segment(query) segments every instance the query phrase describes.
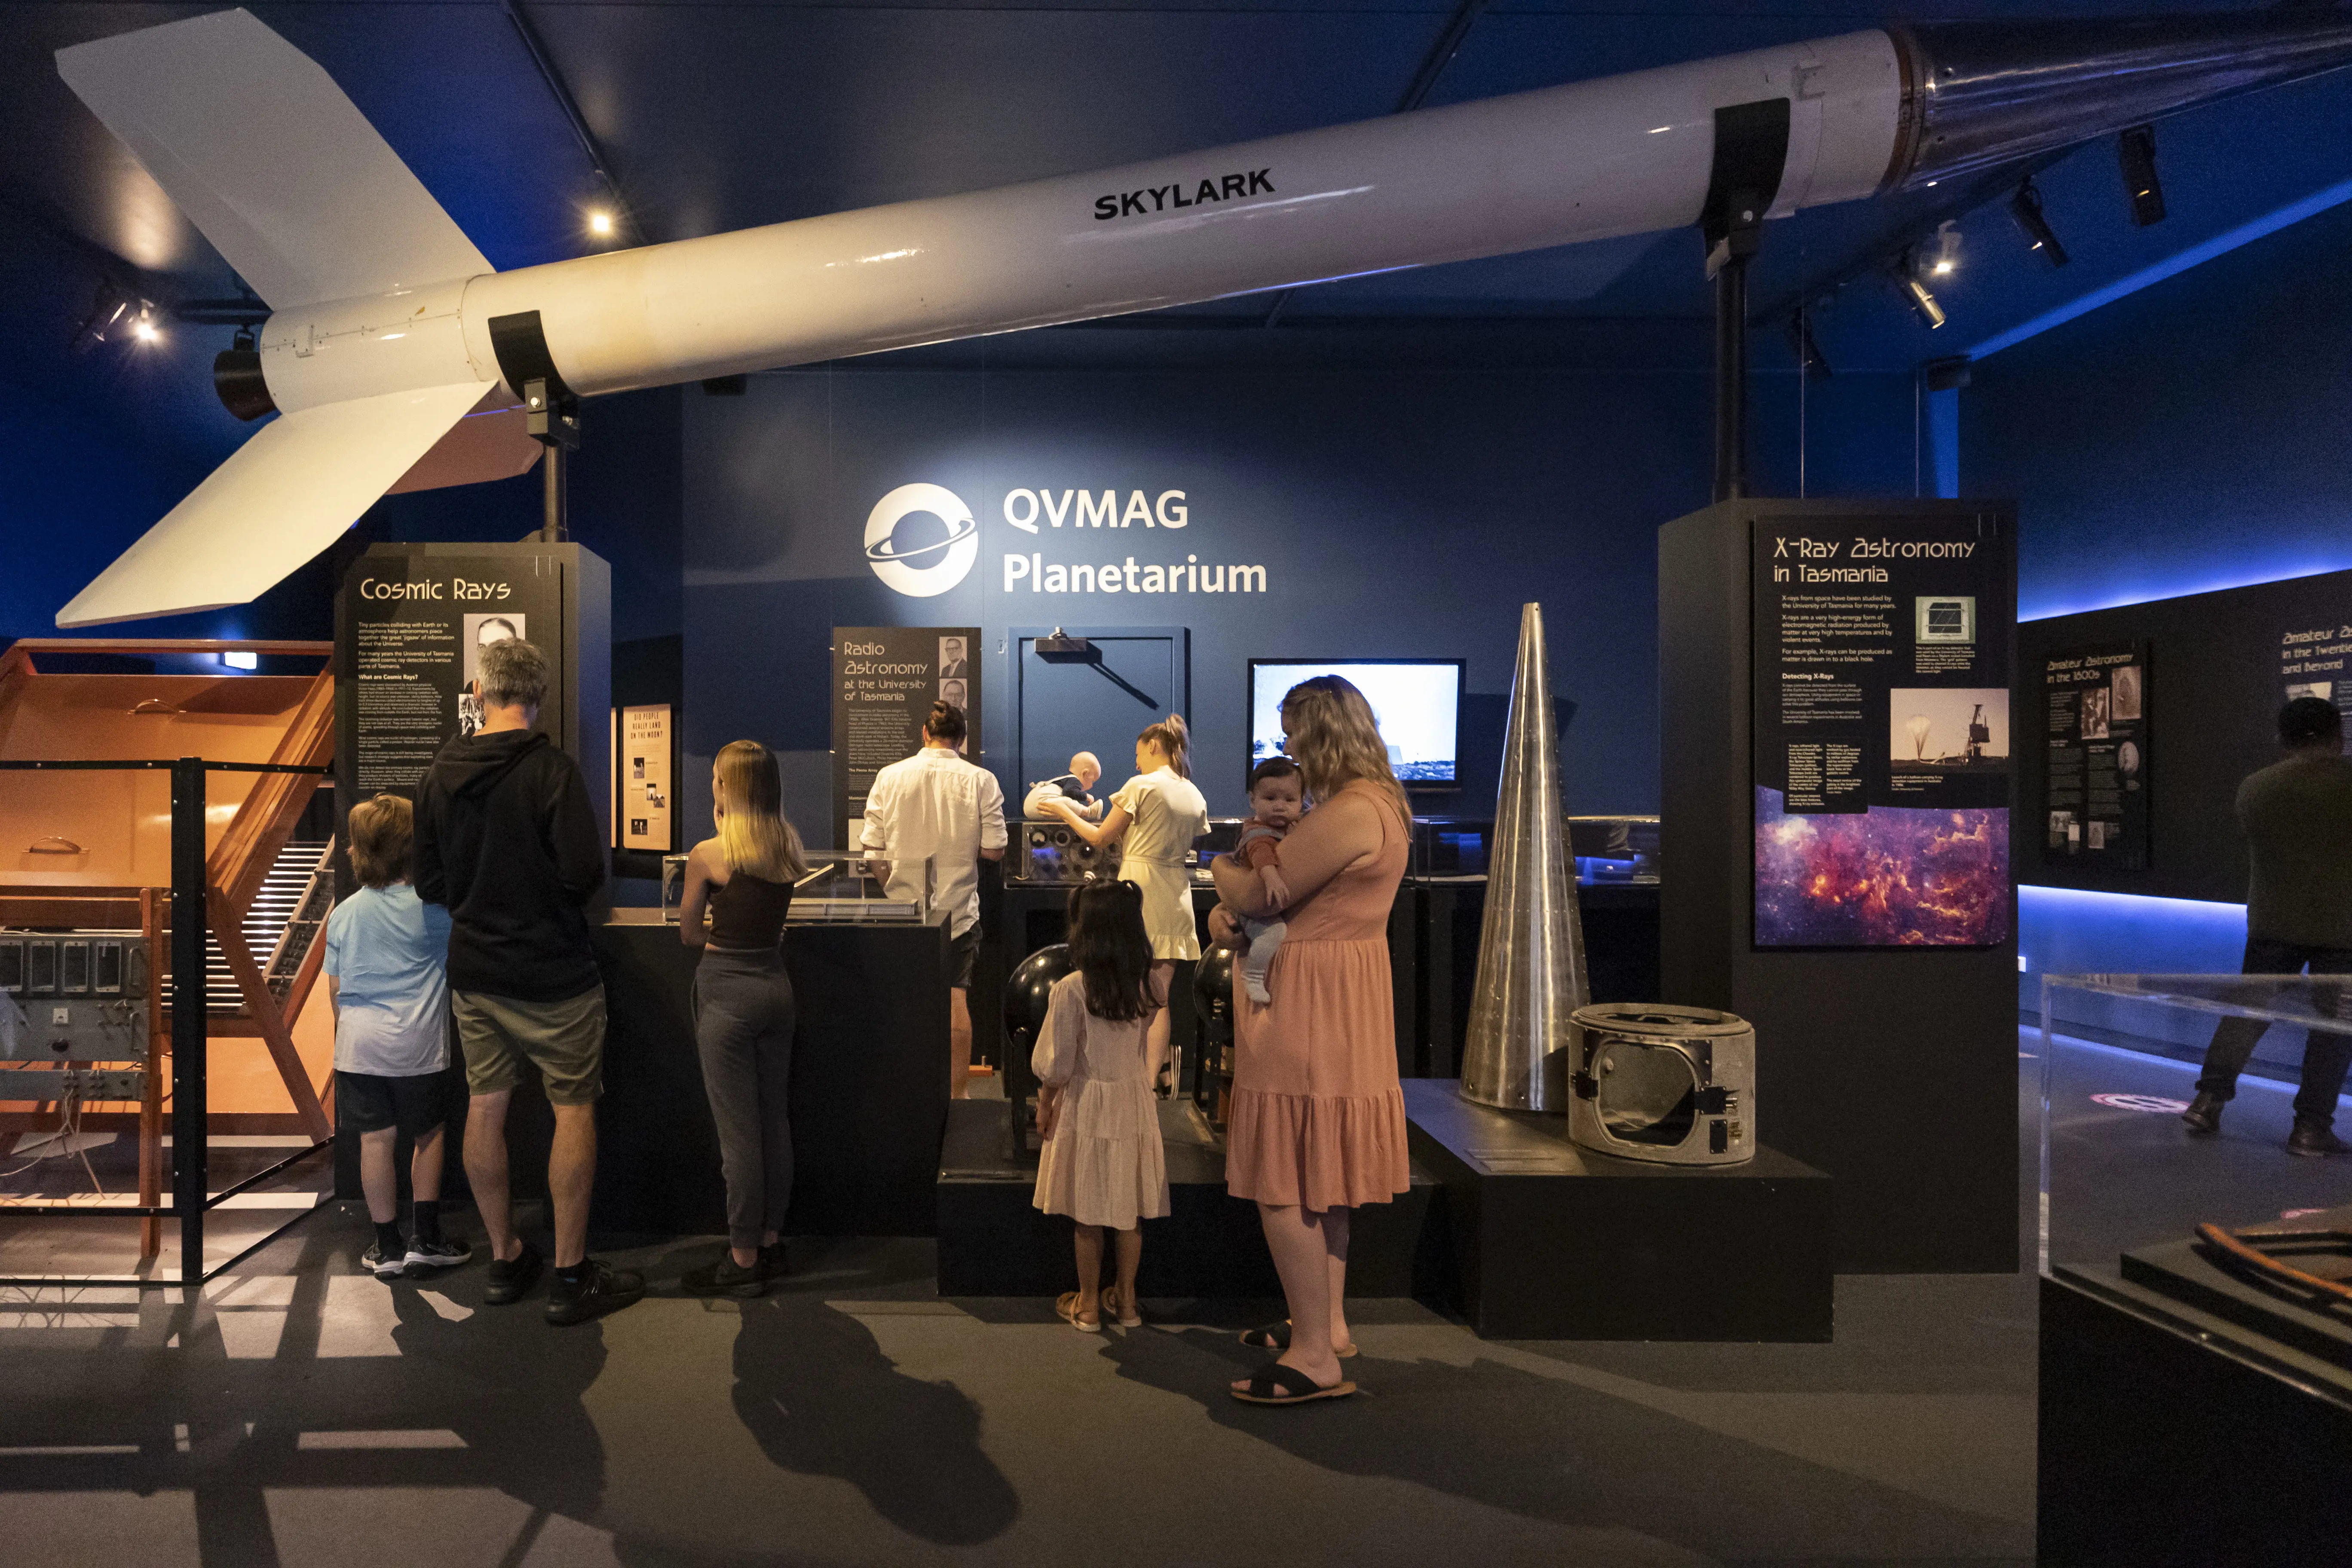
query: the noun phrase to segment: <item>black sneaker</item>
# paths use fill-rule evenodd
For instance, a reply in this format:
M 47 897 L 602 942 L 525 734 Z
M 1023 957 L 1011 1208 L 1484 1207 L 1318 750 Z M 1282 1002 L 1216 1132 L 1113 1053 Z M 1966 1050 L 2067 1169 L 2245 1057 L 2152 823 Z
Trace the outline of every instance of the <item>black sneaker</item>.
M 528 1293 L 541 1272 L 542 1259 L 530 1243 L 524 1242 L 518 1257 L 511 1260 L 492 1259 L 488 1268 L 484 1299 L 487 1305 L 502 1305 L 516 1302 Z
M 776 1280 L 785 1278 L 788 1272 L 785 1243 L 781 1239 L 776 1242 L 761 1247 L 759 1251 L 758 1267 L 763 1280 Z
M 551 1281 L 549 1300 L 545 1309 L 545 1320 L 551 1325 L 567 1326 L 584 1322 L 631 1305 L 642 1297 L 646 1289 L 643 1276 L 635 1271 L 616 1269 L 592 1258 L 583 1260 L 575 1279 L 567 1282 L 560 1270 Z
M 428 1242 L 421 1239 L 412 1240 L 407 1248 L 404 1260 L 408 1269 L 436 1272 L 458 1267 L 469 1261 L 472 1255 L 469 1247 L 443 1238 Z
M 730 1251 L 723 1249 L 716 1262 L 683 1272 L 680 1281 L 682 1290 L 697 1296 L 726 1296 L 749 1300 L 763 1294 L 769 1277 L 765 1247 L 751 1267 L 737 1265 Z
M 380 1243 L 372 1242 L 361 1257 L 362 1266 L 380 1279 L 388 1280 L 401 1278 L 408 1255 L 404 1251 L 386 1253 Z

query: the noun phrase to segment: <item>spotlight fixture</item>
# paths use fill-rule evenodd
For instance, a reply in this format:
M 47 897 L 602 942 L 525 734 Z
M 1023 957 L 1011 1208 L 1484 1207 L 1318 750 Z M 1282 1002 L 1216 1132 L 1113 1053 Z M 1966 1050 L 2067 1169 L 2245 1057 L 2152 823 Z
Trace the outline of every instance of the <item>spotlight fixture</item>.
M 1895 278 L 1913 307 L 1925 321 L 1930 330 L 1940 328 L 1947 321 L 1947 315 L 1919 276 L 1916 256 L 1907 249 L 1897 259 L 1895 268 Z
M 101 278 L 97 284 L 90 308 L 73 333 L 69 345 L 76 353 L 86 353 L 105 340 L 121 324 L 134 301 L 110 279 Z
M 591 233 L 600 237 L 611 236 L 614 232 L 614 225 L 612 213 L 599 209 L 589 214 L 588 224 Z
M 131 330 L 133 337 L 142 342 L 152 343 L 159 341 L 161 334 L 150 310 L 142 310 L 132 324 Z
M 2029 175 L 2021 184 L 2009 204 L 2011 215 L 2030 243 L 2030 248 L 2053 268 L 2065 267 L 2072 258 L 2044 217 L 2042 195 Z
M 2153 124 L 2141 124 L 2122 132 L 2118 141 L 2119 163 L 2135 226 L 2145 227 L 2164 220 L 2167 209 L 2156 164 L 2156 141 Z
M 1932 275 L 1940 278 L 1948 277 L 1956 271 L 1959 258 L 1960 238 L 1956 221 L 1948 219 L 1939 225 L 1936 234 L 1936 251 L 1928 268 Z

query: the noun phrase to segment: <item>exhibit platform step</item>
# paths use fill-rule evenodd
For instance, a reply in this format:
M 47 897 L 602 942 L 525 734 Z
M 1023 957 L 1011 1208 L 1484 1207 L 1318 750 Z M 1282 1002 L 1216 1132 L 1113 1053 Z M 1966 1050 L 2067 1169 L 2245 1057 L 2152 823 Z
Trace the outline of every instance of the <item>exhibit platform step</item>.
M 1582 1151 L 1569 1141 L 1565 1116 L 1500 1111 L 1461 1100 L 1455 1079 L 1419 1079 L 1403 1081 L 1414 1162 L 1442 1182 L 1451 1305 L 1485 1338 L 1822 1342 L 1832 1337 L 1832 1184 L 1828 1175 L 1760 1145 L 1753 1161 L 1735 1166 L 1680 1167 L 1622 1160 Z
M 937 1189 L 937 1286 L 941 1297 L 1053 1296 L 1070 1288 L 1075 1276 L 1068 1219 L 1043 1215 L 1031 1205 L 1037 1173 L 1035 1156 L 1013 1157 L 1003 1101 L 964 1100 L 951 1103 Z M 1171 1187 L 1171 1215 L 1147 1223 L 1138 1292 L 1145 1298 L 1268 1299 L 1281 1295 L 1253 1205 L 1231 1196 L 1225 1190 L 1223 1148 L 1184 1100 L 1159 1101 Z M 1411 1190 L 1391 1204 L 1359 1208 L 1352 1222 L 1349 1292 L 1365 1296 L 1442 1296 L 1449 1262 L 1433 1213 L 1437 1186 L 1416 1164 Z

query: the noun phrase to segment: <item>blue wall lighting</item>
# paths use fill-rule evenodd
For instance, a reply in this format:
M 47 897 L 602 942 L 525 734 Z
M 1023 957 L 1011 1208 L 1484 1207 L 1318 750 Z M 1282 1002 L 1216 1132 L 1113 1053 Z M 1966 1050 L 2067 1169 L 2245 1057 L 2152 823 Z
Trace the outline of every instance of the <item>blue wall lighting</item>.
M 2247 933 L 2245 905 L 2023 885 L 2018 889 L 2020 947 L 2019 1004 L 2021 1015 L 2039 1021 L 2042 975 L 2113 973 L 2238 973 Z M 2085 1027 L 2091 1038 L 2128 1045 L 2153 1026 L 2177 1023 L 2176 1037 L 2141 1041 L 2152 1052 L 2175 1057 L 2200 1055 L 2211 1033 L 2211 1021 L 2084 993 L 2063 993 L 2056 1011 L 2061 1020 Z M 2260 1054 L 2264 1061 L 2294 1045 L 2284 1037 L 2300 1032 L 2274 1029 Z

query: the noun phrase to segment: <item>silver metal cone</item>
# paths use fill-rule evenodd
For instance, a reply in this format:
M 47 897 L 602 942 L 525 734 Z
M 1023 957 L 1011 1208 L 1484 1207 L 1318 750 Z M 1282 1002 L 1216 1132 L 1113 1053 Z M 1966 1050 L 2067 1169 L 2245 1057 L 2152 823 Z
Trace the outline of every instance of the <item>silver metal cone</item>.
M 1573 863 L 1560 797 L 1556 730 L 1540 605 L 1524 605 L 1504 751 L 1476 976 L 1464 1052 L 1460 1088 L 1462 1098 L 1503 1109 L 1564 1111 L 1567 1106 L 1567 1063 L 1573 1042 L 1570 1017 L 1589 998 Z

